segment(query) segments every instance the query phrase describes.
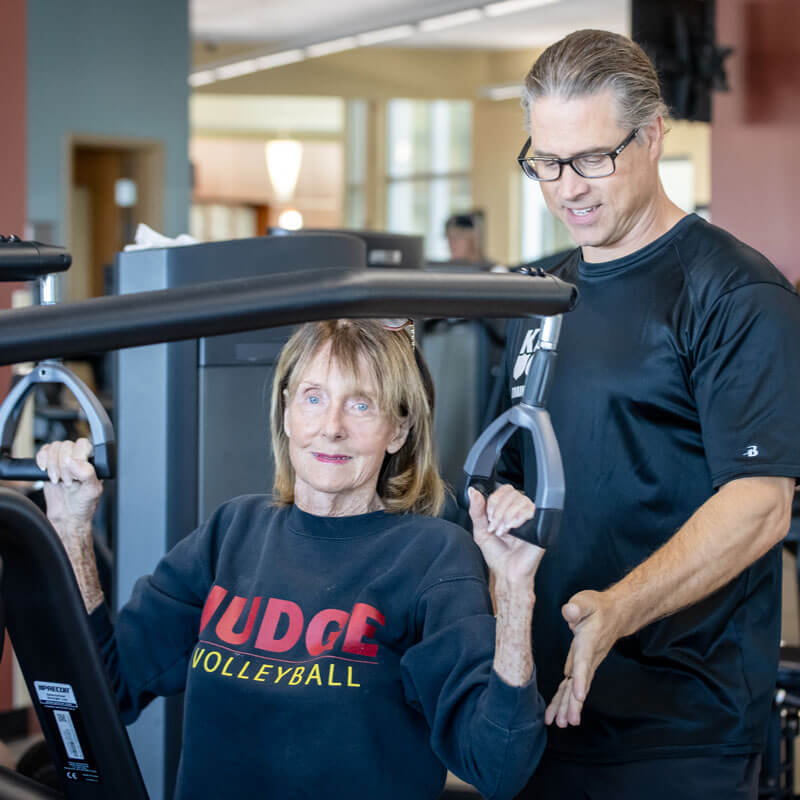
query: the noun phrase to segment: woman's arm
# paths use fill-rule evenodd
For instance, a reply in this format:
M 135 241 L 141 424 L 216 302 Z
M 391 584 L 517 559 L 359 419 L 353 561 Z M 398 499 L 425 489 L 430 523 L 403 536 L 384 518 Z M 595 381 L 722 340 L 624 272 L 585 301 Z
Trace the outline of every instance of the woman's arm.
M 105 663 L 123 720 L 127 724 L 133 721 L 153 697 L 178 693 L 184 689 L 189 657 L 196 643 L 203 606 L 212 582 L 215 533 L 223 526 L 221 509 L 199 529 L 183 539 L 157 565 L 153 574 L 137 580 L 131 599 L 121 610 L 112 624 L 98 579 L 92 543 L 91 522 L 102 488 L 88 459 L 92 449 L 89 441 L 82 439 L 75 442 L 60 442 L 44 446 L 37 456 L 37 464 L 48 471 L 50 482 L 44 485 L 48 517 L 59 535 L 72 565 L 89 617 L 89 622 Z
M 509 685 L 517 686 L 525 684 L 531 677 L 533 667 L 531 628 L 534 601 L 534 576 L 544 553 L 543 549 L 510 535 L 508 531 L 533 518 L 535 507 L 529 498 L 509 485 L 503 485 L 486 500 L 475 489 L 470 489 L 470 514 L 473 525 L 473 534 L 493 577 L 493 596 L 496 614 L 496 640 L 493 666 L 498 675 Z
M 496 619 L 493 615 L 479 554 L 470 549 L 471 562 L 457 554 L 447 560 L 460 576 L 436 575 L 417 600 L 415 615 L 421 640 L 407 651 L 402 662 L 404 688 L 407 701 L 423 713 L 431 730 L 430 743 L 443 765 L 476 787 L 484 797 L 494 800 L 511 799 L 523 788 L 539 761 L 545 745 L 544 703 L 537 689 L 531 650 L 531 615 L 533 607 L 533 576 L 544 551 L 507 535 L 507 531 L 533 516 L 533 503 L 507 486 L 491 497 L 488 506 L 480 496 L 470 498 L 475 535 L 495 578 Z

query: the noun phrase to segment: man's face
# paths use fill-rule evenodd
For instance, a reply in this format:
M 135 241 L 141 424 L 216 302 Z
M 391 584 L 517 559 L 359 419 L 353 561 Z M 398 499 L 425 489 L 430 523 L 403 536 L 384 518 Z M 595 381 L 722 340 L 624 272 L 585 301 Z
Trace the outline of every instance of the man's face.
M 584 259 L 591 261 L 602 261 L 623 256 L 638 249 L 654 214 L 659 195 L 658 160 L 661 148 L 661 119 L 645 128 L 616 158 L 616 171 L 608 177 L 589 179 L 579 176 L 570 166 L 564 165 L 560 180 L 540 183 L 545 201 L 550 211 L 565 224 L 576 243 L 584 248 Z M 608 92 L 566 100 L 554 96 L 544 97 L 532 104 L 530 111 L 531 155 L 566 158 L 582 154 L 613 151 L 631 131 L 619 125 L 613 93 Z
M 473 230 L 465 229 L 455 229 L 447 231 L 447 237 L 450 254 L 450 258 L 455 261 L 467 261 L 480 260 L 481 256 L 477 233 Z

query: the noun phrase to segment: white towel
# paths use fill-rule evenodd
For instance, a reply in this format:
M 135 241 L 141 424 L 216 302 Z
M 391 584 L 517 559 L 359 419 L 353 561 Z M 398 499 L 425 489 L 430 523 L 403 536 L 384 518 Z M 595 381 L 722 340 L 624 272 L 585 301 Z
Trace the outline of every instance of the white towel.
M 125 245 L 124 252 L 144 249 L 155 248 L 160 248 L 198 244 L 200 241 L 188 234 L 182 234 L 175 238 L 170 238 L 163 235 L 154 230 L 145 224 L 139 222 L 135 234 L 135 243 L 131 244 Z

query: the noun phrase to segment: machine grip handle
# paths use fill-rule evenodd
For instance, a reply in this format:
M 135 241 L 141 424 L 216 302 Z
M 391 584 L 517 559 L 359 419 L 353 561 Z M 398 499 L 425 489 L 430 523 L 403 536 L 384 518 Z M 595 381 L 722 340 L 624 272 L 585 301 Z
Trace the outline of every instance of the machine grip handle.
M 40 384 L 52 384 L 65 386 L 73 393 L 89 424 L 94 451 L 92 460 L 97 475 L 101 480 L 115 476 L 116 454 L 114 431 L 109 416 L 95 395 L 75 374 L 58 362 L 48 361 L 39 364 L 15 385 L 0 405 L 0 478 L 19 480 L 48 480 L 47 474 L 38 468 L 32 459 L 13 459 L 11 453 L 18 423 L 27 395 Z
M 0 479 L 8 480 L 27 481 L 49 481 L 48 473 L 37 466 L 35 460 L 31 458 L 12 458 L 7 456 L 0 458 Z
M 14 458 L 3 454 L 0 458 L 0 479 L 6 480 L 29 481 L 49 481 L 49 476 L 47 472 L 39 468 L 33 458 Z M 115 460 L 114 444 L 110 442 L 96 446 L 94 455 L 88 459 L 95 469 L 98 478 L 105 479 L 112 477 Z
M 516 528 L 510 529 L 508 533 L 517 538 L 546 549 L 554 543 L 558 535 L 562 513 L 562 509 L 550 508 L 536 508 L 533 518 Z M 487 499 L 492 490 L 492 481 L 485 477 L 473 476 L 468 479 L 467 493 L 469 488 L 474 488 L 478 491 Z

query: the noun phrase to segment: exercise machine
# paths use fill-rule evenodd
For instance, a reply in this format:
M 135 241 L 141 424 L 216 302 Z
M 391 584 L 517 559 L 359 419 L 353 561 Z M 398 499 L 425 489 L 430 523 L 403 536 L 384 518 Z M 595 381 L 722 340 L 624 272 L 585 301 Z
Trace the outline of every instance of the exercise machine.
M 139 291 L 67 305 L 34 307 L 0 313 L 0 363 L 68 356 L 88 350 L 104 351 L 221 336 L 325 318 L 425 316 L 495 317 L 560 314 L 572 308 L 577 300 L 575 288 L 553 277 L 472 274 L 454 275 L 429 274 L 407 269 L 367 270 L 364 243 L 353 237 L 342 237 L 337 253 L 328 248 L 326 266 L 263 274 L 217 280 L 213 266 L 229 259 L 264 265 L 275 252 L 272 242 L 283 241 L 291 248 L 298 248 L 299 236 L 190 246 L 181 250 L 182 257 L 208 263 L 203 282 Z M 0 553 L 6 573 L 0 587 L 9 631 L 46 737 L 56 757 L 66 798 L 113 796 L 118 799 L 147 797 L 124 730 L 115 711 L 113 699 L 66 556 L 44 516 L 22 497 L 5 490 L 0 497 Z M 154 271 L 175 269 L 176 251 L 161 252 L 161 262 Z M 164 796 L 163 774 L 147 784 L 153 798 Z M 162 353 L 165 380 L 179 381 L 181 371 L 171 372 L 169 358 Z M 41 610 L 35 617 L 26 607 L 26 595 L 34 593 Z M 120 456 L 132 433 L 118 430 Z M 43 589 L 52 574 L 60 573 L 52 594 Z M 143 396 L 158 389 L 150 385 L 152 371 L 140 388 Z M 114 758 L 119 751 L 129 765 L 118 769 Z M 89 686 L 78 684 L 78 673 L 88 674 Z M 61 628 L 75 646 L 62 646 Z M 79 760 L 71 741 L 77 740 L 84 758 Z M 105 776 L 115 772 L 122 776 L 118 783 Z M 53 693 L 38 694 L 37 682 Z M 354 256 L 351 263 L 343 263 L 347 252 Z M 86 708 L 95 709 L 90 721 Z M 60 603 L 61 612 L 50 613 Z

